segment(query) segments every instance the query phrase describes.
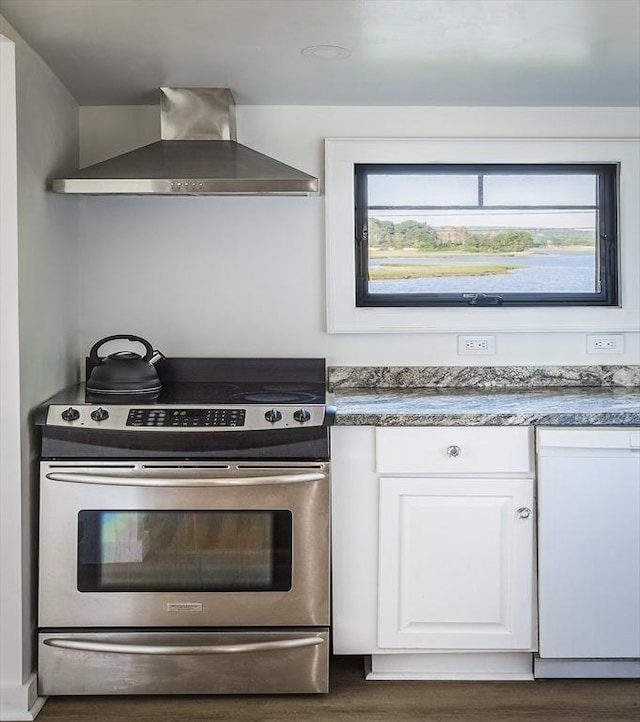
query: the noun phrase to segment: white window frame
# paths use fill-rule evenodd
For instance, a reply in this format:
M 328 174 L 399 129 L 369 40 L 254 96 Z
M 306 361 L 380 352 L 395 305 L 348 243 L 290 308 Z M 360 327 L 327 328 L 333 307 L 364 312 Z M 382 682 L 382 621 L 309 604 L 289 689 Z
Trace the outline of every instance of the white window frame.
M 459 139 L 443 138 L 421 139 L 356 139 L 330 138 L 325 140 L 325 214 L 327 253 L 327 329 L 329 333 L 374 333 L 389 332 L 412 333 L 475 333 L 485 331 L 533 332 L 613 330 L 631 333 L 640 329 L 640 139 Z M 355 302 L 354 165 L 358 163 L 581 163 L 620 163 L 620 172 L 618 224 L 619 242 L 619 287 L 620 305 L 616 307 L 429 307 L 425 308 L 357 307 Z

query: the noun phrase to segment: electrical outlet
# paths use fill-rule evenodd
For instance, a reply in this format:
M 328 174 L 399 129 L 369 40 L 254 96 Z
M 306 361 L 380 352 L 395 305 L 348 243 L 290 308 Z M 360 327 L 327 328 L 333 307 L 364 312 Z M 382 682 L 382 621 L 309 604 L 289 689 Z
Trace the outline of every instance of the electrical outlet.
M 496 346 L 495 336 L 491 335 L 485 336 L 458 336 L 458 355 L 491 355 L 495 354 Z
M 592 354 L 619 354 L 623 353 L 624 338 L 622 334 L 598 335 L 590 333 L 587 337 L 587 353 Z

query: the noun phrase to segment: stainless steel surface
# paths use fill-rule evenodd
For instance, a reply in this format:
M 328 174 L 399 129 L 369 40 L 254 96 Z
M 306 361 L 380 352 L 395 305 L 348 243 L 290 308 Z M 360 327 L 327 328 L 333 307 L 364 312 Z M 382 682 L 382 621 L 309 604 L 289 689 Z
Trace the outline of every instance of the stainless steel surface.
M 460 447 L 456 445 L 452 445 L 452 446 L 447 447 L 446 452 L 447 456 L 452 457 L 450 458 L 455 458 L 459 457 L 461 453 L 461 449 Z
M 258 486 L 166 486 L 162 488 L 124 485 L 120 483 L 91 484 L 53 481 L 50 474 L 110 475 L 130 473 L 137 465 L 129 462 L 41 462 L 39 593 L 39 627 L 79 627 L 110 626 L 137 627 L 272 626 L 327 626 L 329 622 L 329 464 L 310 462 L 281 463 L 253 462 L 208 463 L 160 461 L 145 463 L 144 474 L 160 480 L 182 476 L 196 478 L 204 476 L 228 478 L 310 475 L 310 480 L 299 483 L 269 483 Z M 293 553 L 292 588 L 288 591 L 225 592 L 191 591 L 82 592 L 78 590 L 77 566 L 78 544 L 78 514 L 85 510 L 133 511 L 252 510 L 290 510 L 292 515 Z
M 323 359 L 173 359 L 163 360 L 163 388 L 160 394 L 119 398 L 88 394 L 82 384 L 63 390 L 35 412 L 42 434 L 42 460 L 40 468 L 39 673 L 42 694 L 138 694 L 303 693 L 328 691 L 329 564 L 329 430 L 334 411 L 327 402 Z
M 318 179 L 236 142 L 234 107 L 231 91 L 223 88 L 161 88 L 161 112 L 162 140 L 72 173 L 68 177 L 52 180 L 52 191 L 61 193 L 147 195 L 315 195 L 319 189 Z
M 298 472 L 290 474 L 268 474 L 251 476 L 230 467 L 224 470 L 206 469 L 174 469 L 167 475 L 166 470 L 155 470 L 138 463 L 135 467 L 123 469 L 119 468 L 106 470 L 101 473 L 85 473 L 73 471 L 48 472 L 46 478 L 53 481 L 88 484 L 149 487 L 228 487 L 259 486 L 271 484 L 294 484 L 321 481 L 327 477 L 324 472 Z
M 207 143 L 207 152 L 213 165 L 217 157 L 233 155 L 238 161 L 224 161 L 225 165 L 217 167 L 216 172 L 223 175 L 219 177 L 206 177 L 203 172 L 194 176 L 183 173 L 170 172 L 171 178 L 155 178 L 148 174 L 154 171 L 156 160 L 151 156 L 161 156 L 168 149 L 165 141 L 142 148 L 138 158 L 116 158 L 117 164 L 105 161 L 101 168 L 91 166 L 64 179 L 53 179 L 51 190 L 58 193 L 92 195 L 230 195 L 249 196 L 253 195 L 298 196 L 318 195 L 318 180 L 310 176 L 298 178 L 287 177 L 286 170 L 291 167 L 280 164 L 279 176 L 254 178 L 226 177 L 230 170 L 243 159 L 250 162 L 262 159 L 263 164 L 268 157 L 254 152 L 243 146 L 229 147 L 212 147 L 212 143 L 221 144 L 225 141 L 211 141 Z M 144 168 L 144 177 L 126 178 L 128 164 L 141 164 Z M 89 177 L 88 172 L 94 172 L 102 177 Z M 194 148 L 193 153 L 199 152 Z
M 320 645 L 325 641 L 319 636 L 310 636 L 298 638 L 280 639 L 263 642 L 247 642 L 232 644 L 182 644 L 162 645 L 140 644 L 105 641 L 95 641 L 77 638 L 73 637 L 50 637 L 43 641 L 45 645 L 67 649 L 108 653 L 160 655 L 184 655 L 199 654 L 203 655 L 218 654 L 236 654 L 261 651 L 272 651 Z
M 78 412 L 78 417 L 68 420 L 61 415 L 69 409 L 69 404 L 50 404 L 47 414 L 46 425 L 73 428 L 147 431 L 157 432 L 176 431 L 172 426 L 126 426 L 130 410 L 145 407 L 144 402 L 121 404 L 101 403 L 100 407 L 108 412 L 108 417 L 100 421 L 92 418 L 91 413 L 96 409 L 95 405 L 76 405 L 71 407 Z M 278 407 L 282 417 L 277 421 L 271 421 L 264 417 L 269 408 L 262 405 L 234 405 L 221 403 L 215 405 L 190 404 L 180 405 L 179 408 L 185 410 L 205 410 L 215 408 L 231 411 L 245 411 L 244 421 L 241 427 L 243 431 L 262 430 L 277 428 L 296 428 L 325 425 L 326 408 L 324 404 L 309 405 L 304 407 L 309 413 L 309 420 L 299 421 L 295 419 L 295 413 L 300 410 L 300 405 L 282 405 Z M 220 432 L 237 430 L 238 426 L 209 426 L 205 428 L 196 426 L 192 427 L 180 427 L 180 432 Z M 164 407 L 158 406 L 156 411 L 162 411 Z M 176 407 L 166 407 L 173 411 Z
M 179 89 L 164 87 L 160 89 L 161 140 L 236 140 L 235 113 L 235 102 L 231 91 L 226 88 L 185 88 Z
M 130 694 L 219 694 L 322 693 L 328 691 L 328 629 L 290 630 L 238 632 L 191 632 L 107 633 L 100 631 L 68 634 L 40 633 L 39 638 L 38 690 L 41 695 Z M 237 649 L 243 653 L 221 654 L 201 651 L 217 648 Z M 63 648 L 59 643 L 61 638 L 78 646 Z M 131 649 L 153 649 L 152 653 L 131 653 Z M 176 649 L 195 650 L 189 653 L 161 652 Z M 128 651 L 114 651 L 123 646 Z

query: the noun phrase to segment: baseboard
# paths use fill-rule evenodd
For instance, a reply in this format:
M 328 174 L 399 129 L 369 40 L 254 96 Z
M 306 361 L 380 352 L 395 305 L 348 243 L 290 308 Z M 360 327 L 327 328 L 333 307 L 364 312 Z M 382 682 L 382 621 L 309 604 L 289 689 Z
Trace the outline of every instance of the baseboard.
M 37 677 L 35 673 L 32 673 L 27 681 L 21 685 L 13 687 L 4 685 L 1 689 L 0 700 L 0 719 L 3 722 L 30 722 L 35 719 L 45 703 L 47 698 L 38 696 L 37 691 Z
M 370 681 L 384 680 L 476 680 L 529 681 L 533 679 L 532 653 L 497 652 L 495 653 L 434 653 L 373 655 L 365 658 L 365 678 Z
M 541 679 L 570 679 L 574 678 L 595 679 L 633 679 L 640 678 L 640 659 L 541 659 L 537 655 L 534 659 L 534 677 Z

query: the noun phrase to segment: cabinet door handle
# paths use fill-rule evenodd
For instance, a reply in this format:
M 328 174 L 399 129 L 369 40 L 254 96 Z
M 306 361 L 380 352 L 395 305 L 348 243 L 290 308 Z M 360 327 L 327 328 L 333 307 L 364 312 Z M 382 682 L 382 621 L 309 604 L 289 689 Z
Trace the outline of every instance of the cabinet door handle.
M 447 456 L 451 458 L 455 458 L 459 457 L 461 453 L 461 448 L 456 445 L 452 445 L 447 447 L 446 452 Z
M 517 516 L 521 519 L 526 519 L 532 516 L 532 510 L 526 507 L 522 507 L 517 509 Z

